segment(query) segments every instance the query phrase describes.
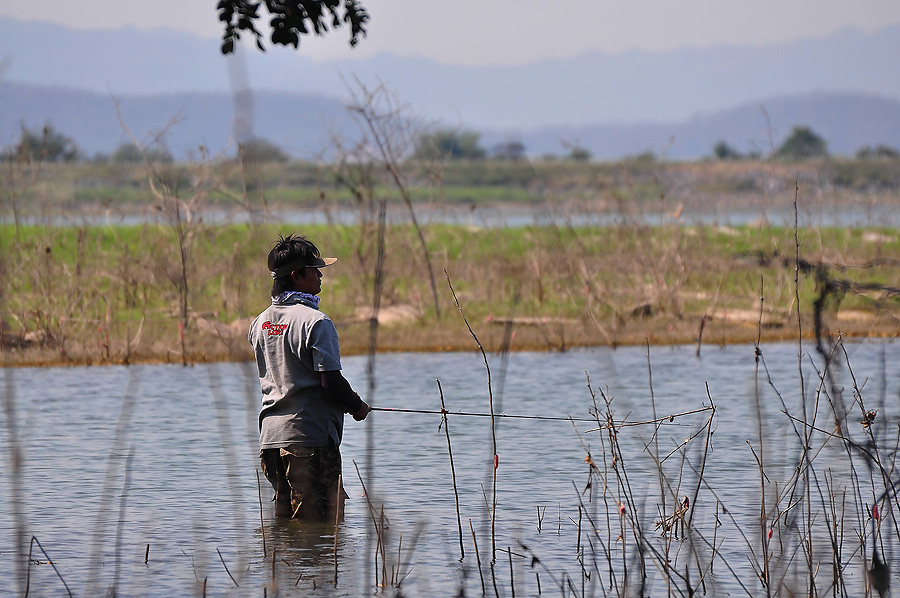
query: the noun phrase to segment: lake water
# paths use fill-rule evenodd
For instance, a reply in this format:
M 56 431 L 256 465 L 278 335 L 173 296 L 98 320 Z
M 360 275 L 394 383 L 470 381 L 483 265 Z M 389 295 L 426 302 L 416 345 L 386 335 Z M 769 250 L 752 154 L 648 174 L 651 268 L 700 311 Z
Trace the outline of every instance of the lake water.
M 626 213 L 616 209 L 588 209 L 539 203 L 531 204 L 462 205 L 438 204 L 416 206 L 415 210 L 419 224 L 438 223 L 493 228 L 540 226 L 591 226 L 606 227 L 624 224 L 657 226 L 667 224 L 720 226 L 739 226 L 767 222 L 773 225 L 793 227 L 795 216 L 792 204 L 775 205 L 764 208 L 724 202 L 684 208 L 677 219 L 670 214 L 675 206 L 660 210 L 657 203 L 633 206 Z M 800 227 L 829 226 L 900 227 L 900 213 L 892 203 L 874 200 L 869 203 L 842 201 L 825 201 L 818 199 L 799 204 L 797 219 Z M 267 215 L 239 210 L 208 207 L 200 215 L 204 222 L 212 224 L 245 223 L 251 219 L 299 226 L 317 224 L 359 224 L 360 210 L 345 207 L 313 208 L 275 208 Z M 167 224 L 166 218 L 157 211 L 121 213 L 116 211 L 80 213 L 74 209 L 45 215 L 25 214 L 21 222 L 62 226 L 134 225 L 147 222 Z M 405 206 L 389 206 L 386 219 L 389 224 L 406 225 L 412 221 Z M 0 222 L 12 223 L 12 214 L 0 214 Z
M 651 347 L 649 361 L 646 347 L 489 355 L 495 413 L 589 419 L 593 402 L 587 382 L 610 398 L 616 423 L 652 420 L 651 379 L 656 413 L 660 417 L 717 405 L 705 462 L 707 410 L 664 420 L 654 444 L 652 424 L 619 428 L 620 456 L 613 471 L 608 435 L 595 422 L 497 418 L 495 561 L 491 568 L 492 443 L 490 417 L 451 415 L 449 421 L 465 553 L 461 561 L 457 517 L 446 438 L 439 415 L 376 411 L 363 424 L 347 419 L 343 446 L 345 486 L 351 498 L 335 541 L 333 526 L 274 522 L 265 479 L 258 500 L 256 431 L 257 383 L 248 364 L 21 369 L 2 370 L 5 407 L 0 421 L 0 593 L 11 596 L 26 571 L 17 558 L 16 529 L 27 538 L 36 537 L 46 554 L 33 547 L 28 596 L 66 596 L 61 577 L 75 595 L 158 596 L 201 596 L 233 596 L 357 596 L 383 592 L 397 596 L 397 588 L 376 589 L 374 581 L 401 582 L 404 596 L 481 596 L 483 576 L 487 596 L 615 595 L 624 589 L 626 568 L 631 593 L 637 588 L 634 520 L 655 550 L 669 549 L 676 567 L 710 562 L 713 544 L 718 552 L 705 579 L 707 595 L 765 595 L 749 562 L 760 562 L 760 476 L 754 455 L 763 450 L 767 479 L 768 526 L 776 529 L 769 547 L 774 575 L 792 587 L 804 588 L 804 546 L 796 541 L 807 510 L 796 508 L 803 493 L 773 498 L 787 487 L 798 465 L 797 423 L 782 410 L 802 419 L 801 369 L 809 414 L 818 403 L 813 441 L 811 504 L 830 494 L 841 498 L 841 560 L 850 595 L 863 595 L 862 554 L 869 554 L 874 544 L 897 571 L 896 499 L 881 501 L 880 536 L 872 538 L 871 506 L 884 484 L 864 457 L 825 435 L 834 430 L 827 386 L 817 393 L 822 359 L 808 346 L 798 368 L 798 346 L 788 343 L 761 347 L 774 386 L 756 372 L 753 346 L 705 347 L 698 358 L 693 347 Z M 378 355 L 372 404 L 382 408 L 440 410 L 439 380 L 448 411 L 489 412 L 487 375 L 480 353 Z M 888 459 L 897 439 L 900 343 L 847 344 L 851 367 L 867 409 L 879 411 L 872 427 Z M 693 543 L 662 535 L 653 523 L 660 519 L 660 475 L 650 454 L 662 457 L 668 486 L 665 515 L 686 495 L 695 499 Z M 818 585 L 826 589 L 833 570 L 827 530 L 834 513 L 815 505 L 811 510 Z M 365 397 L 367 357 L 344 358 L 345 375 Z M 651 553 L 647 557 L 647 595 L 666 595 L 666 577 Z M 386 533 L 380 557 L 357 466 Z M 851 373 L 844 366 L 834 371 L 846 404 L 852 408 Z M 847 423 L 851 436 L 862 445 L 867 437 L 856 406 Z M 601 477 L 588 475 L 585 448 L 608 477 L 605 501 Z M 11 476 L 11 444 L 18 438 L 22 475 Z M 759 440 L 756 387 L 761 403 L 762 448 Z M 698 469 L 706 482 L 695 491 Z M 477 538 L 480 573 L 471 529 Z M 892 476 L 892 460 L 881 463 Z

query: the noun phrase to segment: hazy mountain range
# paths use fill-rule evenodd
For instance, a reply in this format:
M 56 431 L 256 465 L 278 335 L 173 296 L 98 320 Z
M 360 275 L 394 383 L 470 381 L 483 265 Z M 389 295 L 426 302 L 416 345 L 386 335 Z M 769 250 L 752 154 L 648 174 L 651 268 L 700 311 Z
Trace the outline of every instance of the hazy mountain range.
M 90 153 L 111 151 L 125 138 L 116 107 L 124 123 L 140 139 L 166 128 L 166 143 L 180 157 L 203 144 L 215 152 L 228 146 L 233 138 L 234 103 L 232 89 L 253 88 L 252 117 L 241 122 L 252 134 L 270 139 L 298 157 L 308 157 L 327 149 L 332 132 L 352 136 L 357 129 L 346 109 L 347 81 L 358 80 L 369 86 L 384 84 L 416 113 L 447 126 L 480 130 L 485 146 L 509 140 L 523 141 L 530 154 L 565 153 L 565 143 L 582 145 L 602 159 L 649 151 L 674 159 L 687 159 L 708 155 L 716 141 L 723 139 L 741 151 L 763 151 L 781 142 L 795 124 L 809 125 L 824 137 L 833 153 L 850 154 L 863 145 L 900 145 L 900 70 L 894 58 L 900 54 L 900 27 L 890 27 L 868 34 L 848 28 L 827 37 L 765 47 L 723 46 L 655 54 L 633 51 L 615 54 L 592 52 L 566 59 L 545 60 L 521 66 L 462 67 L 445 65 L 424 59 L 379 55 L 372 58 L 316 63 L 296 51 L 275 47 L 264 54 L 244 51 L 241 58 L 225 60 L 219 53 L 218 42 L 167 30 L 74 31 L 56 25 L 0 19 L 0 146 L 16 138 L 21 123 L 36 128 L 48 121 Z

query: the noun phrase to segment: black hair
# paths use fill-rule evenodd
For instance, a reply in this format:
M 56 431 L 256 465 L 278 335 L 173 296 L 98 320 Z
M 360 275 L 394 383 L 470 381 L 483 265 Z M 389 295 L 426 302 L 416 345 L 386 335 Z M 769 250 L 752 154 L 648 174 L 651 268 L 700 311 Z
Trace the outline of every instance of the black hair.
M 310 258 L 320 256 L 318 248 L 305 236 L 292 234 L 285 236 L 279 236 L 268 256 L 267 261 L 268 269 L 273 272 L 280 267 L 296 261 L 310 261 Z M 275 297 L 286 291 L 295 290 L 291 277 L 292 271 L 288 273 L 273 280 L 271 296 Z

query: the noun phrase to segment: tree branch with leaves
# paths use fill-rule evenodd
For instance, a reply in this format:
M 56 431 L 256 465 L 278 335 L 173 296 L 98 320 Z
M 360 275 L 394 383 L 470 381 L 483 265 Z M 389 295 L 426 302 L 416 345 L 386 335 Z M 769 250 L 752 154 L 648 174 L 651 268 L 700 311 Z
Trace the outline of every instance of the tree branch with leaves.
M 271 28 L 270 39 L 271 44 L 298 47 L 302 36 L 312 34 L 320 36 L 345 24 L 350 27 L 350 45 L 355 47 L 361 36 L 365 36 L 369 15 L 363 6 L 356 0 L 266 0 L 262 3 L 248 0 L 220 0 L 217 6 L 218 18 L 224 25 L 221 49 L 223 54 L 234 53 L 235 42 L 240 39 L 241 33 L 247 33 L 254 37 L 258 50 L 265 51 L 263 43 L 264 35 L 256 26 L 262 17 L 259 9 L 263 6 L 271 18 L 269 22 Z

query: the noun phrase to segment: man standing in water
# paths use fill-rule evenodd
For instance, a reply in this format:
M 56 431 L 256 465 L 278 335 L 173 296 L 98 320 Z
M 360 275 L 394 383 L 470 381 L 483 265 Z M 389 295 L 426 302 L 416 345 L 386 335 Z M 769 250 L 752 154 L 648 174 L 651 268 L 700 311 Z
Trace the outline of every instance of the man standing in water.
M 340 444 L 345 413 L 350 413 L 356 421 L 364 421 L 370 410 L 342 375 L 338 337 L 333 323 L 318 307 L 322 274 L 321 269 L 334 263 L 337 258 L 321 258 L 317 247 L 304 236 L 289 235 L 279 239 L 268 255 L 268 267 L 274 280 L 271 292 L 272 304 L 252 322 L 248 337 L 255 353 L 262 395 L 262 406 L 259 417 L 261 460 L 263 472 L 275 489 L 275 517 L 330 520 L 342 511 L 346 495 L 339 483 L 341 468 Z

